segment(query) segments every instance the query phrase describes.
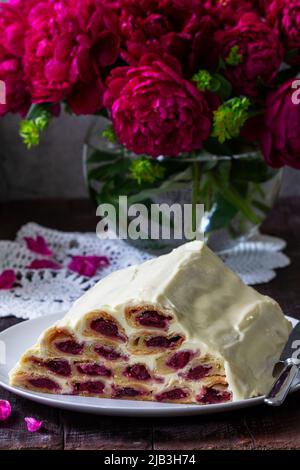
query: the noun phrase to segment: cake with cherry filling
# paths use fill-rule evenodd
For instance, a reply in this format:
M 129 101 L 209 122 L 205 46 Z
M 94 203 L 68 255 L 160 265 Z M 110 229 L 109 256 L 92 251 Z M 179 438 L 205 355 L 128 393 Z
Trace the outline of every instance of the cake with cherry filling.
M 12 385 L 40 392 L 178 403 L 210 404 L 242 399 L 265 394 L 273 383 L 273 370 L 291 330 L 291 325 L 285 318 L 278 304 L 270 298 L 257 293 L 254 289 L 246 285 L 202 242 L 195 241 L 184 245 L 168 254 L 129 268 L 115 272 L 99 282 L 76 302 L 64 318 L 43 332 L 35 346 L 25 352 L 10 374 L 10 381 Z

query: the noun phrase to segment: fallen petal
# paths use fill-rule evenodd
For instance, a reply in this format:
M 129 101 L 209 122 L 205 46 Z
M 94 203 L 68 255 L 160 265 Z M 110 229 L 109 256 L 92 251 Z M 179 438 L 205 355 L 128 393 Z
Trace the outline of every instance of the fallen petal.
M 26 266 L 26 268 L 31 269 L 52 269 L 57 270 L 62 268 L 62 266 L 58 263 L 54 261 L 45 259 L 40 259 L 42 260 L 37 259 L 35 260 L 33 260 L 30 265 Z
M 107 257 L 103 256 L 74 256 L 68 265 L 68 269 L 82 275 L 87 277 L 91 277 L 95 275 L 98 269 L 105 267 L 109 265 L 109 261 Z
M 27 426 L 27 430 L 30 432 L 37 432 L 41 427 L 43 423 L 43 421 L 39 421 L 32 417 L 25 417 L 24 420 L 25 421 Z
M 0 400 L 0 422 L 3 421 L 7 420 L 11 413 L 11 407 L 10 403 L 6 400 Z
M 24 239 L 26 243 L 28 249 L 33 252 L 39 254 L 46 256 L 51 256 L 54 254 L 53 253 L 49 247 L 46 240 L 45 241 L 44 237 L 38 235 L 36 238 L 30 237 L 24 237 Z
M 16 275 L 14 271 L 12 270 L 4 270 L 0 276 L 0 290 L 11 289 L 16 281 Z

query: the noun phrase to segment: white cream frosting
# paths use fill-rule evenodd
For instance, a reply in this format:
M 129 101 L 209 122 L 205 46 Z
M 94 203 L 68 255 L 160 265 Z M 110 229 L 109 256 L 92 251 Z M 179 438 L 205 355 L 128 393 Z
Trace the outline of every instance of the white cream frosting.
M 79 338 L 85 315 L 94 310 L 103 310 L 113 315 L 126 330 L 129 335 L 133 330 L 125 321 L 124 311 L 129 306 L 151 305 L 170 310 L 178 321 L 171 323 L 170 331 L 183 332 L 187 338 L 182 348 L 200 348 L 202 352 L 207 351 L 223 358 L 228 383 L 233 395 L 233 401 L 267 393 L 274 380 L 272 372 L 291 331 L 291 324 L 285 318 L 278 304 L 269 297 L 261 295 L 252 288 L 246 285 L 202 242 L 194 241 L 180 247 L 168 254 L 146 262 L 138 266 L 134 266 L 115 272 L 103 279 L 74 303 L 73 307 L 57 325 L 75 331 Z M 155 357 L 148 355 L 141 359 L 153 367 Z M 45 332 L 38 341 L 37 349 L 44 336 Z

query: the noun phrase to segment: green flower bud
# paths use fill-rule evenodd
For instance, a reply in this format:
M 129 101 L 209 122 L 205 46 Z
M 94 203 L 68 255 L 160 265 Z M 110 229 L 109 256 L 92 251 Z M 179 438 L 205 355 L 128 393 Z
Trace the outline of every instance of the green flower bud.
M 38 117 L 34 119 L 34 122 L 39 131 L 43 131 L 47 129 L 49 125 L 51 117 L 51 115 L 49 112 L 45 111 L 43 111 Z
M 238 65 L 243 62 L 243 55 L 239 53 L 240 47 L 237 45 L 232 47 L 230 52 L 228 56 L 225 60 L 226 64 L 231 65 L 229 66 L 234 66 Z
M 192 77 L 192 81 L 194 81 L 197 87 L 200 91 L 210 90 L 212 82 L 212 75 L 206 70 L 201 70 L 198 72 Z
M 113 143 L 117 143 L 117 138 L 112 125 L 110 125 L 102 132 L 102 136 L 108 140 L 109 142 Z
M 29 149 L 39 144 L 40 140 L 40 137 L 39 130 L 34 121 L 24 120 L 23 119 L 20 123 L 20 135 L 22 138 L 24 143 L 28 149 Z
M 37 117 L 30 119 L 22 120 L 20 124 L 20 129 L 19 133 L 22 138 L 24 143 L 28 149 L 38 145 L 40 142 L 40 133 L 48 128 L 52 115 L 49 111 L 43 110 L 39 112 Z
M 237 97 L 231 99 L 224 103 L 214 112 L 212 136 L 218 138 L 220 143 L 224 143 L 225 141 L 239 136 L 241 130 L 249 116 L 248 110 L 250 106 L 250 100 L 245 97 Z
M 150 160 L 143 158 L 137 160 L 133 160 L 130 167 L 131 177 L 140 185 L 143 183 L 148 183 L 153 184 L 156 180 L 163 179 L 165 172 L 165 168 L 160 165 L 159 163 L 155 163 Z

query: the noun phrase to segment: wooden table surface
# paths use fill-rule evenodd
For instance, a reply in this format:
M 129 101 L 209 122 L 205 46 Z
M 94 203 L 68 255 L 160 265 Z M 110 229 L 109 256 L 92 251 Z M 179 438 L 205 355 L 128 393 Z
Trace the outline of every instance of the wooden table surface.
M 0 388 L 0 399 L 8 399 L 12 404 L 13 412 L 9 420 L 0 424 L 0 449 L 88 449 L 111 450 L 184 450 L 217 449 L 300 449 L 300 393 L 292 394 L 281 408 L 270 408 L 264 405 L 254 408 L 216 415 L 176 418 L 126 418 L 98 416 L 70 412 L 44 406 L 15 396 Z M 286 252 L 292 261 L 292 265 L 279 271 L 277 276 L 271 283 L 256 286 L 259 291 L 272 296 L 279 302 L 286 313 L 300 319 L 300 198 L 281 200 L 273 210 L 263 228 L 264 232 L 284 238 L 287 242 Z M 0 205 L 0 239 L 13 239 L 21 225 L 31 220 L 53 228 L 72 231 L 94 231 L 97 222 L 92 205 L 87 201 L 39 201 L 35 202 L 15 202 Z M 33 416 L 44 421 L 43 429 L 39 433 L 29 434 L 25 428 L 23 420 L 24 416 Z M 20 321 L 13 316 L 0 319 L 0 331 Z

